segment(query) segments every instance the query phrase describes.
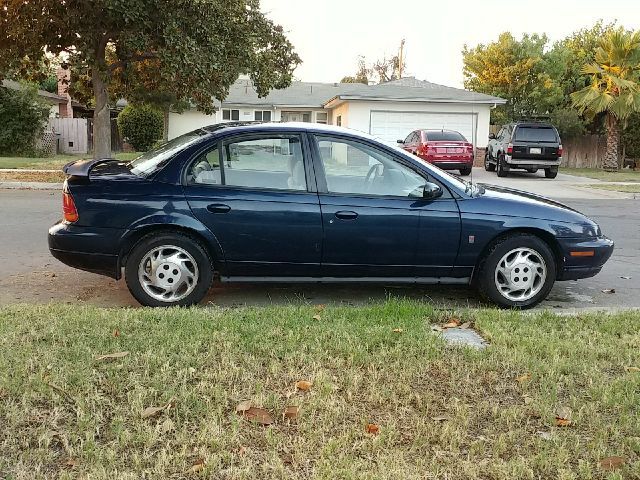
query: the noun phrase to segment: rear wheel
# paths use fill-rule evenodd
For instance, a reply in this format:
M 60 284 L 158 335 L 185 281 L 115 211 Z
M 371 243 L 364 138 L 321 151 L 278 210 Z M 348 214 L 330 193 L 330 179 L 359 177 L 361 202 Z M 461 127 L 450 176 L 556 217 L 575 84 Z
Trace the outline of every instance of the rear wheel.
M 195 240 L 189 236 L 178 233 L 155 233 L 143 237 L 135 246 L 128 257 L 125 267 L 125 279 L 130 292 L 142 305 L 155 307 L 168 306 L 186 306 L 196 304 L 204 297 L 211 285 L 213 276 L 211 262 L 204 248 Z
M 473 167 L 466 167 L 468 168 L 460 169 L 460 175 L 463 176 L 467 176 L 471 174 L 472 168 Z
M 490 160 L 489 152 L 488 151 L 485 153 L 484 166 L 485 170 L 489 172 L 491 172 L 495 171 L 495 164 L 491 163 Z
M 504 155 L 501 154 L 498 158 L 497 163 L 496 170 L 497 168 L 497 176 L 500 177 L 507 177 L 508 173 L 505 169 L 505 164 Z
M 556 276 L 556 262 L 553 253 L 548 245 L 542 240 L 534 235 L 518 233 L 507 236 L 495 242 L 480 263 L 478 276 L 476 280 L 480 293 L 488 300 L 502 307 L 509 308 L 530 308 L 536 305 L 546 297 L 554 284 Z
M 555 168 L 546 168 L 545 171 L 545 178 L 547 178 L 552 179 L 557 177 L 558 171 L 557 167 Z

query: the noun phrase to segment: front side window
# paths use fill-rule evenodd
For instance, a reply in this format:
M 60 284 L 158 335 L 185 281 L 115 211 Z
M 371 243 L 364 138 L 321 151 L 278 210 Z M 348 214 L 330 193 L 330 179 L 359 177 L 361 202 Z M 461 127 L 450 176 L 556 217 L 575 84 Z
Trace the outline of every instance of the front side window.
M 221 185 L 265 189 L 288 190 L 296 190 L 305 191 L 307 187 L 300 136 L 294 135 L 279 135 L 273 137 L 245 138 L 222 143 L 222 157 L 219 156 L 217 148 L 213 148 L 207 153 L 202 155 L 193 162 L 187 173 L 187 181 L 192 184 Z
M 426 183 L 426 179 L 411 169 L 401 164 L 391 155 L 374 147 L 363 143 L 323 136 L 316 136 L 317 143 L 329 193 L 345 194 L 407 197 L 421 197 L 423 188 Z
M 404 142 L 405 144 L 409 144 L 413 143 L 414 135 L 414 133 L 412 132 L 405 138 Z

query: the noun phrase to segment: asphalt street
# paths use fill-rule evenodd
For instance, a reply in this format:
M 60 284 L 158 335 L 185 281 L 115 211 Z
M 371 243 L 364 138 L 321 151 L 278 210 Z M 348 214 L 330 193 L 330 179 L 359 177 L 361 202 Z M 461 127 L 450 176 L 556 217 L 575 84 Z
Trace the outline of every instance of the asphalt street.
M 32 302 L 41 303 L 51 302 L 88 303 L 104 306 L 137 306 L 123 282 L 66 267 L 49 255 L 46 239 L 47 229 L 61 216 L 61 195 L 59 191 L 35 190 L 0 190 L 0 304 Z M 557 282 L 548 298 L 539 308 L 570 310 L 579 309 L 608 309 L 640 307 L 640 201 L 625 195 L 608 192 L 597 193 L 579 186 L 581 179 L 560 174 L 556 180 L 547 180 L 539 176 L 523 175 L 498 181 L 523 190 L 534 190 L 560 200 L 586 214 L 599 223 L 604 233 L 616 241 L 615 254 L 598 276 L 574 282 Z M 205 301 L 224 306 L 293 302 L 358 304 L 391 296 L 403 296 L 428 300 L 442 307 L 463 307 L 480 305 L 480 300 L 472 289 L 465 287 L 426 286 L 414 287 L 314 285 L 222 285 L 218 283 L 214 286 Z M 475 180 L 496 183 L 497 177 L 478 169 L 474 169 Z M 615 293 L 603 293 L 613 288 Z

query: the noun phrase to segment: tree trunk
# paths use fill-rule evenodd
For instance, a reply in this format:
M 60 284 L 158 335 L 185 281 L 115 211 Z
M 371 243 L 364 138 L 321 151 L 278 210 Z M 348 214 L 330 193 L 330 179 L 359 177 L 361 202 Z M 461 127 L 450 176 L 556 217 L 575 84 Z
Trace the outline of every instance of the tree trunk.
M 169 117 L 169 106 L 164 106 L 163 111 L 164 118 L 163 135 L 163 140 L 164 142 L 168 141 L 168 137 Z
M 92 70 L 92 80 L 95 103 L 95 107 L 93 119 L 93 159 L 111 158 L 111 130 L 110 109 L 108 103 L 108 96 L 107 87 L 101 76 L 99 69 L 95 66 Z
M 618 170 L 618 152 L 620 137 L 620 133 L 619 122 L 611 113 L 607 113 L 605 121 L 607 134 L 606 145 L 606 149 L 603 161 L 603 168 L 608 171 L 614 171 Z

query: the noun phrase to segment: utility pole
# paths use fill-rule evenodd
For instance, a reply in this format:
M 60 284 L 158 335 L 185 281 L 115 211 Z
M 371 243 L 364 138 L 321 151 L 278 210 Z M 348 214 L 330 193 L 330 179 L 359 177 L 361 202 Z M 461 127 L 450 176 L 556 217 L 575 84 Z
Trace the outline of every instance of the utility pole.
M 404 51 L 405 39 L 402 39 L 400 45 L 398 59 L 398 79 L 402 78 L 403 73 L 404 55 Z

